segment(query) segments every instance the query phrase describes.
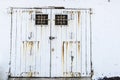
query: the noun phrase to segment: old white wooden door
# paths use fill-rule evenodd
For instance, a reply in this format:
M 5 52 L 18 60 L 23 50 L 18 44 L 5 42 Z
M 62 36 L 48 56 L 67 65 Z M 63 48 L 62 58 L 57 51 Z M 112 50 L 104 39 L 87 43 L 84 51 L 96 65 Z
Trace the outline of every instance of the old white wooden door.
M 12 48 L 11 53 L 12 51 L 11 60 L 11 75 L 14 76 L 35 77 L 71 77 L 90 76 L 91 74 L 90 51 L 90 19 L 89 14 L 90 16 L 90 12 L 89 10 L 71 9 L 64 9 L 44 8 L 41 8 L 37 9 L 14 9 L 12 16 L 13 16 L 12 21 Z

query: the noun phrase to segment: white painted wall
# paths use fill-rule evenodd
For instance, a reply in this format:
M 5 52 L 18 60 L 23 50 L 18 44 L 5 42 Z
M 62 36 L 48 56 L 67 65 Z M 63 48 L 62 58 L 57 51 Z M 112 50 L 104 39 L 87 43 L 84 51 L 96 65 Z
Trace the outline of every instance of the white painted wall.
M 111 2 L 109 2 L 106 0 L 63 0 L 53 0 L 31 0 L 0 0 L 0 39 L 0 76 L 2 76 L 0 80 L 3 80 L 7 74 L 6 72 L 8 71 L 9 52 L 9 48 L 10 30 L 10 17 L 8 13 L 7 12 L 7 8 L 11 7 L 24 7 L 24 6 L 28 7 L 32 7 L 51 6 L 61 6 L 70 7 L 75 8 L 73 7 L 86 8 L 91 8 L 93 9 L 92 22 L 93 40 L 93 62 L 94 74 L 94 78 L 97 78 L 103 76 L 119 76 L 120 70 L 120 57 L 119 59 L 120 53 L 120 35 L 119 37 L 120 31 L 120 21 L 120 13 L 119 9 L 120 5 L 120 1 L 118 0 L 111 0 Z

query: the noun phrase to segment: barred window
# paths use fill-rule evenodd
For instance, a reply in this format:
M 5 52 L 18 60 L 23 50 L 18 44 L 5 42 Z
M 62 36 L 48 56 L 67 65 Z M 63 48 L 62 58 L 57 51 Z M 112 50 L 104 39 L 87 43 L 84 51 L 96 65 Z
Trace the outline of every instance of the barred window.
M 68 16 L 66 15 L 55 15 L 55 25 L 67 25 L 68 23 Z
M 48 25 L 48 15 L 46 14 L 36 14 L 35 19 L 35 24 L 38 25 Z

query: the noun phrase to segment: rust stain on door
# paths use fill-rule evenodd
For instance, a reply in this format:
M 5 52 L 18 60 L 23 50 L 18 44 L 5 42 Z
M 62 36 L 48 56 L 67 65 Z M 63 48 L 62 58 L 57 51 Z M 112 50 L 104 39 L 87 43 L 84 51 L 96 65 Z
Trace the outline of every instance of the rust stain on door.
M 39 54 L 40 45 L 40 41 L 37 41 L 37 51 Z
M 32 77 L 33 76 L 33 72 L 28 72 L 28 77 Z
M 66 42 L 66 53 L 67 55 L 68 47 L 68 42 Z
M 32 55 L 33 42 L 34 41 L 27 41 L 26 43 L 26 47 L 29 52 L 30 50 L 30 55 Z
M 23 53 L 25 53 L 24 41 L 22 42 L 23 48 Z
M 29 14 L 32 14 L 33 12 L 33 10 L 31 10 L 30 9 Z
M 80 11 L 78 11 L 78 27 L 80 24 L 80 15 L 81 15 Z
M 78 41 L 78 57 L 80 57 L 80 41 Z
M 28 48 L 30 48 L 30 50 L 33 46 L 33 41 L 27 41 L 27 43 L 26 43 Z
M 38 40 L 37 45 L 38 50 L 40 47 L 40 42 Z
M 70 49 L 72 49 L 72 47 L 73 41 L 69 41 L 70 45 Z

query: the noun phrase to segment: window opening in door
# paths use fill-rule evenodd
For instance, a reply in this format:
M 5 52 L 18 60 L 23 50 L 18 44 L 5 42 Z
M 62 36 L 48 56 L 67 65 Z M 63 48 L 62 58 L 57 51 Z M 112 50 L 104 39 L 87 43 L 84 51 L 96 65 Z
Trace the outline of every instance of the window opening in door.
M 68 16 L 66 15 L 61 14 L 63 15 L 55 15 L 55 25 L 68 25 Z
M 35 24 L 38 25 L 48 25 L 48 14 L 36 14 L 35 17 Z

